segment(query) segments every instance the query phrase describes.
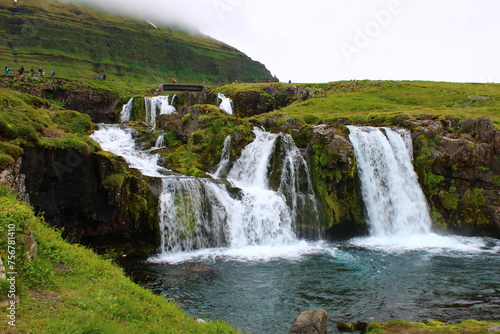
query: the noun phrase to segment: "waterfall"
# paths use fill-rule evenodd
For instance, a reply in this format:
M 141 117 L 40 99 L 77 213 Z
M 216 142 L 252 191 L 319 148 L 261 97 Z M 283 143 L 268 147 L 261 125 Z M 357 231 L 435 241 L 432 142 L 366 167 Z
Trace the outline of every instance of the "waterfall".
M 138 150 L 132 135 L 132 129 L 128 128 L 121 128 L 117 125 L 99 124 L 100 129 L 90 136 L 100 144 L 102 149 L 123 157 L 131 167 L 139 169 L 144 175 L 156 177 L 162 176 L 166 169 L 158 165 L 158 161 L 159 155 L 144 151 Z
M 227 112 L 227 113 L 232 115 L 233 114 L 232 101 L 231 99 L 224 96 L 224 95 L 220 93 L 219 92 L 218 97 L 221 101 L 219 108 Z
M 225 192 L 223 188 L 207 180 L 188 177 L 167 177 L 162 179 L 162 191 L 160 197 L 160 230 L 162 234 L 161 243 L 161 253 L 181 251 L 212 247 L 222 247 L 227 245 L 228 239 L 228 204 L 233 200 Z
M 132 113 L 133 107 L 134 98 L 130 98 L 127 104 L 123 105 L 122 110 L 120 114 L 120 122 L 123 123 L 129 121 L 130 121 Z
M 218 164 L 215 172 L 212 176 L 215 178 L 220 178 L 222 174 L 226 174 L 230 162 L 231 144 L 231 136 L 227 136 L 224 142 L 223 148 L 220 159 L 219 164 Z
M 308 226 L 309 230 L 313 230 L 315 234 L 308 233 L 308 237 L 316 239 L 320 238 L 320 234 L 318 204 L 314 192 L 309 167 L 299 151 L 290 135 L 281 135 L 281 144 L 284 155 L 281 160 L 283 164 L 281 171 L 280 184 L 278 190 L 286 197 L 288 205 L 291 209 L 292 213 L 292 218 L 296 223 L 303 227 Z
M 358 162 L 363 197 L 367 212 L 370 231 L 373 236 L 383 237 L 392 236 L 405 236 L 430 232 L 431 221 L 426 200 L 418 182 L 417 176 L 412 165 L 412 145 L 409 131 L 402 129 L 397 129 L 348 126 L 350 133 L 349 137 L 352 143 Z
M 156 116 L 164 114 L 170 114 L 177 110 L 172 105 L 175 98 L 175 94 L 172 99 L 172 103 L 169 102 L 169 96 L 145 97 L 146 121 L 146 123 L 154 124 L 153 125 L 154 128 L 156 124 Z
M 316 204 L 307 166 L 290 136 L 281 134 L 273 134 L 254 128 L 255 140 L 246 147 L 227 173 L 227 181 L 219 179 L 222 169 L 229 169 L 231 138 L 226 138 L 218 170 L 212 178 L 199 178 L 176 175 L 158 165 L 158 156 L 135 148 L 131 129 L 112 125 L 101 125 L 99 130 L 91 136 L 101 144 L 102 148 L 124 157 L 131 166 L 139 169 L 146 175 L 161 178 L 160 209 L 159 222 L 162 235 L 161 244 L 162 254 L 214 247 L 242 248 L 248 246 L 279 246 L 291 244 L 299 240 L 294 229 L 299 216 L 305 216 L 308 222 L 318 223 Z M 268 178 L 273 172 L 273 159 L 280 160 L 274 164 L 279 167 L 277 171 L 279 183 L 276 189 L 271 189 Z M 281 152 L 278 157 L 274 157 L 277 152 Z
M 155 143 L 155 147 L 154 145 L 153 149 L 157 149 L 161 148 L 165 146 L 165 134 L 163 133 L 159 135 Z

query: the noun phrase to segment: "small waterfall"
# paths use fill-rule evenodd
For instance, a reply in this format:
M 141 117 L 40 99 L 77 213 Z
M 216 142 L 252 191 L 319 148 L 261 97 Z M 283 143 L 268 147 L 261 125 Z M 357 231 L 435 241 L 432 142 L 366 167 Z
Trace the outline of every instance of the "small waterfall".
M 254 132 L 256 136 L 253 142 L 246 146 L 242 152 L 240 157 L 234 164 L 228 175 L 228 179 L 237 187 L 257 187 L 263 189 L 268 189 L 268 170 L 269 162 L 275 143 L 275 142 L 279 135 L 265 132 L 255 127 Z
M 227 233 L 228 209 L 227 202 L 233 200 L 226 195 L 224 189 L 206 180 L 186 177 L 167 177 L 162 179 L 162 190 L 160 198 L 160 227 L 162 235 L 161 244 L 162 253 L 190 250 L 202 248 L 227 246 L 228 240 Z M 221 200 L 221 193 L 225 198 Z
M 232 101 L 231 99 L 224 96 L 224 95 L 220 93 L 219 92 L 218 97 L 221 101 L 219 108 L 227 112 L 227 113 L 232 115 L 233 113 Z
M 309 167 L 299 151 L 290 135 L 281 135 L 281 143 L 284 154 L 280 180 L 279 191 L 287 198 L 287 202 L 292 212 L 292 218 L 299 226 L 308 226 L 310 230 L 315 230 L 315 234 L 308 233 L 310 238 L 318 239 L 320 236 L 318 204 L 314 192 Z M 312 228 L 314 225 L 316 228 Z
M 348 126 L 350 133 L 349 137 L 353 145 L 358 162 L 363 197 L 367 211 L 371 234 L 378 237 L 405 236 L 430 232 L 431 221 L 426 200 L 418 182 L 417 176 L 412 165 L 412 145 L 409 131 L 402 129 L 395 130 L 387 128 L 363 127 Z
M 163 133 L 159 135 L 155 143 L 155 147 L 154 145 L 153 149 L 159 149 L 165 146 L 165 134 Z
M 224 142 L 224 144 L 219 164 L 218 164 L 215 172 L 212 176 L 215 178 L 220 178 L 223 173 L 223 175 L 227 174 L 227 170 L 229 166 L 230 161 L 231 147 L 231 136 L 227 136 Z
M 100 129 L 90 136 L 100 144 L 102 149 L 123 157 L 131 167 L 139 169 L 144 175 L 158 177 L 164 175 L 160 172 L 167 170 L 158 165 L 158 161 L 159 155 L 136 149 L 136 145 L 132 135 L 133 130 L 129 128 L 122 128 L 118 125 L 113 125 L 99 124 Z
M 123 123 L 129 121 L 130 121 L 132 113 L 133 107 L 134 98 L 130 98 L 127 104 L 123 105 L 122 110 L 120 114 L 120 122 Z
M 146 121 L 148 123 L 153 124 L 154 128 L 156 124 L 156 116 L 164 114 L 170 114 L 176 110 L 172 105 L 175 98 L 175 94 L 172 99 L 172 103 L 169 102 L 169 96 L 145 97 Z

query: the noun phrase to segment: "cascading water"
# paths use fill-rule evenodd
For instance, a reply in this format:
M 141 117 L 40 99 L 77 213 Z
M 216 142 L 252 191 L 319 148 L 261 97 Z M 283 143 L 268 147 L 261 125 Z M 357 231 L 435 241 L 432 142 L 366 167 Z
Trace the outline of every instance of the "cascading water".
M 134 98 L 130 98 L 127 104 L 123 105 L 122 110 L 120 114 L 120 122 L 123 123 L 129 121 L 130 121 L 132 113 L 133 107 Z
M 163 133 L 159 135 L 155 143 L 155 147 L 154 145 L 153 149 L 157 149 L 161 148 L 165 146 L 165 134 Z
M 145 175 L 161 177 L 162 187 L 160 198 L 160 226 L 163 237 L 161 247 L 163 254 L 201 248 L 218 247 L 240 248 L 257 245 L 273 246 L 286 245 L 298 241 L 294 229 L 295 219 L 301 209 L 298 198 L 302 197 L 309 199 L 302 204 L 314 208 L 313 212 L 317 212 L 307 167 L 290 136 L 274 134 L 255 129 L 256 139 L 244 149 L 240 158 L 236 161 L 227 174 L 227 180 L 231 185 L 217 179 L 221 170 L 214 174 L 214 179 L 207 179 L 170 175 L 157 162 L 159 156 L 136 150 L 132 136 L 132 130 L 114 125 L 101 125 L 101 129 L 92 136 L 104 149 L 124 157 L 132 166 L 141 170 Z M 283 154 L 279 189 L 275 190 L 269 188 L 270 163 L 278 138 L 283 144 L 281 150 Z M 225 165 L 228 170 L 230 143 L 227 138 L 219 166 Z M 298 180 L 305 170 L 306 193 L 302 195 Z M 317 217 L 308 215 L 308 220 L 318 222 Z
M 146 118 L 146 122 L 152 124 L 154 128 L 156 124 L 156 116 L 164 114 L 170 114 L 177 110 L 173 107 L 173 103 L 175 99 L 175 94 L 172 98 L 172 102 L 169 102 L 169 96 L 145 97 Z
M 224 95 L 220 93 L 219 92 L 218 97 L 221 101 L 219 108 L 227 112 L 227 113 L 232 115 L 233 113 L 232 101 L 231 99 L 224 96 Z
M 226 173 L 227 175 L 227 169 L 229 166 L 230 161 L 231 145 L 231 136 L 227 136 L 225 140 L 219 163 L 215 172 L 212 176 L 215 178 L 219 178 L 222 173 Z
M 162 253 L 146 261 L 123 258 L 134 272 L 148 274 L 148 286 L 180 304 L 191 316 L 211 320 L 220 319 L 228 322 L 240 331 L 268 334 L 289 332 L 291 315 L 297 313 L 297 304 L 312 308 L 325 308 L 331 318 L 351 321 L 376 316 L 380 320 L 404 319 L 414 321 L 444 317 L 457 322 L 471 317 L 494 322 L 500 304 L 499 277 L 494 274 L 500 265 L 500 241 L 488 238 L 443 237 L 432 234 L 416 234 L 419 243 L 408 244 L 393 225 L 386 233 L 395 238 L 363 238 L 331 243 L 298 241 L 292 227 L 294 214 L 292 192 L 298 193 L 297 202 L 312 195 L 307 167 L 288 135 L 274 135 L 255 129 L 255 141 L 246 147 L 237 161 L 230 162 L 231 138 L 226 139 L 219 166 L 212 179 L 187 177 L 167 173 L 157 164 L 156 159 L 148 160 L 148 153 L 136 150 L 133 141 L 132 130 L 115 125 L 102 125 L 93 136 L 103 148 L 124 156 L 130 164 L 161 179 L 160 224 L 163 235 Z M 411 175 L 411 143 L 406 131 L 351 128 L 353 144 L 368 151 L 366 160 L 384 181 L 375 186 L 393 194 L 389 187 L 395 186 L 386 173 L 403 182 L 414 180 L 396 195 L 408 196 L 410 202 L 426 202 L 416 195 L 405 194 L 414 191 L 416 179 Z M 187 264 L 201 262 L 214 266 L 220 274 L 208 280 L 191 279 L 182 268 Z M 400 209 L 389 209 L 392 213 L 380 220 L 398 218 Z M 379 195 L 390 207 L 401 204 L 395 199 L 384 200 L 386 194 Z M 410 210 L 427 212 L 425 205 L 420 204 Z M 392 160 L 385 165 L 377 161 L 383 158 Z M 426 223 L 414 232 L 427 231 Z M 149 162 L 143 164 L 135 161 L 143 158 Z M 388 244 L 380 243 L 380 239 L 390 240 Z M 295 221 L 302 215 L 297 211 Z M 419 215 L 415 214 L 415 221 L 420 221 Z
M 145 97 L 146 123 L 153 124 L 153 128 L 155 126 L 156 120 L 157 115 L 170 114 L 177 110 L 172 106 L 176 96 L 174 95 L 170 103 L 169 96 Z M 123 106 L 120 115 L 120 122 L 123 123 L 131 120 L 133 111 L 133 106 L 134 98 L 131 98 L 128 103 Z
M 412 165 L 412 150 L 410 134 L 407 130 L 400 129 L 396 130 L 384 128 L 348 126 L 350 133 L 349 137 L 353 145 L 358 162 L 363 197 L 367 212 L 371 235 L 379 237 L 406 236 L 430 232 L 431 221 L 426 200 L 418 182 L 417 176 Z
M 135 142 L 132 136 L 132 129 L 128 128 L 122 128 L 118 125 L 99 124 L 100 129 L 90 136 L 101 145 L 102 149 L 123 157 L 128 163 L 130 167 L 139 169 L 143 174 L 148 176 L 159 177 L 163 176 L 166 169 L 158 165 L 158 161 L 159 155 L 143 151 L 137 149 Z

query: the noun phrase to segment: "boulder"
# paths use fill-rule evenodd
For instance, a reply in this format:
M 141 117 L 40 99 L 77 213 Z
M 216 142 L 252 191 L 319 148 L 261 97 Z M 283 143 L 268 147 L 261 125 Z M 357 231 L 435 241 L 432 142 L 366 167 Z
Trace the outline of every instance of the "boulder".
M 328 316 L 326 311 L 322 309 L 315 309 L 317 310 L 303 312 L 296 318 L 292 327 L 289 333 L 292 334 L 325 334 L 327 327 L 327 318 Z

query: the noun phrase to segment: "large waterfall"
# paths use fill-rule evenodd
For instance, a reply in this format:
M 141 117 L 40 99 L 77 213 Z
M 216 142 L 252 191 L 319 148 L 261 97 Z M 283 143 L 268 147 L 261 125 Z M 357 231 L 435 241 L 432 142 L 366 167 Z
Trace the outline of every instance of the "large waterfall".
M 377 128 L 373 127 L 359 127 L 349 126 L 350 134 L 350 139 L 353 145 L 358 162 L 363 197 L 367 212 L 371 235 L 379 237 L 405 236 L 430 232 L 431 221 L 426 200 L 418 182 L 417 176 L 414 170 L 412 162 L 412 145 L 409 131 L 402 129 Z
M 253 130 L 256 136 L 255 140 L 244 149 L 239 159 L 231 166 L 229 161 L 230 137 L 226 139 L 219 166 L 212 178 L 196 178 L 166 173 L 164 168 L 158 165 L 157 156 L 136 149 L 131 134 L 131 130 L 114 125 L 101 125 L 101 129 L 92 136 L 104 149 L 124 157 L 131 166 L 140 169 L 144 174 L 161 178 L 160 213 L 159 219 L 162 236 L 161 249 L 163 253 L 186 251 L 202 248 L 217 247 L 239 248 L 258 245 L 273 246 L 287 245 L 298 241 L 296 225 L 319 227 L 317 204 L 312 189 L 308 167 L 289 135 L 273 134 L 257 129 Z M 276 173 L 277 184 L 272 188 L 268 179 Z M 281 152 L 276 157 L 276 151 Z

